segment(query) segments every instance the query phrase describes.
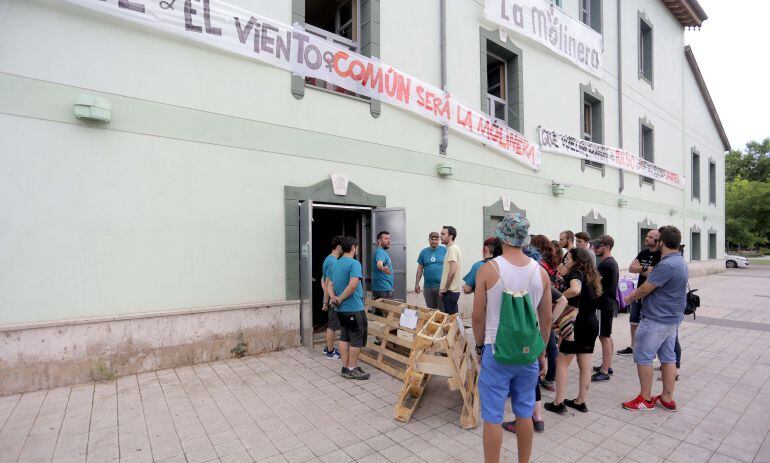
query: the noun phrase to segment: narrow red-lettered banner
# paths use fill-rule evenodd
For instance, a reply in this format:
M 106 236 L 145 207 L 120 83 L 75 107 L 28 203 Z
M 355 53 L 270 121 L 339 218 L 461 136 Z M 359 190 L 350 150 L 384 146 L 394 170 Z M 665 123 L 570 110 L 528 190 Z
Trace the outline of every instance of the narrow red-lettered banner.
M 218 0 L 203 0 L 199 2 L 176 0 L 65 0 L 72 3 L 154 29 L 180 36 L 272 65 L 301 76 L 316 78 L 358 94 L 382 101 L 448 127 L 536 170 L 540 170 L 540 156 L 538 147 L 505 124 L 477 111 L 438 88 L 377 60 L 363 56 L 314 35 L 298 24 L 291 26 L 258 15 Z
M 607 146 L 579 139 L 575 137 L 548 129 L 540 128 L 540 147 L 542 151 L 566 155 L 607 165 L 653 179 L 684 190 L 685 180 L 681 175 L 658 166 L 653 163 L 622 149 Z

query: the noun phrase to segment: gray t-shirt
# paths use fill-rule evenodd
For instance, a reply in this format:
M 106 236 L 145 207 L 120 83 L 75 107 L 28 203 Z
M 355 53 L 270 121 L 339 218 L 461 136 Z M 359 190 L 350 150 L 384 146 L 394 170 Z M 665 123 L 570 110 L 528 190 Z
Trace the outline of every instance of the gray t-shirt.
M 662 324 L 678 324 L 683 320 L 686 303 L 686 299 L 688 276 L 688 267 L 680 253 L 671 253 L 660 260 L 648 277 L 647 282 L 657 286 L 655 290 L 644 298 L 644 303 L 642 307 L 642 317 Z

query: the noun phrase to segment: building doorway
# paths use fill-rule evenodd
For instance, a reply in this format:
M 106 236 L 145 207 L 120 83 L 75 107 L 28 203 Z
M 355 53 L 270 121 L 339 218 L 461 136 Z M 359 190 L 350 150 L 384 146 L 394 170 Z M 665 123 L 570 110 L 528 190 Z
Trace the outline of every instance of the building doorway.
M 368 264 L 371 253 L 371 249 L 368 237 L 370 234 L 368 229 L 371 222 L 371 208 L 365 208 L 313 203 L 312 218 L 313 223 L 311 235 L 312 262 L 311 266 L 312 278 L 312 324 L 315 339 L 320 333 L 322 337 L 326 329 L 328 318 L 327 313 L 322 310 L 323 302 L 323 291 L 321 285 L 323 261 L 331 251 L 331 242 L 334 236 L 351 236 L 357 239 L 359 243 L 359 252 L 357 258 L 362 264 L 364 272 L 364 288 L 368 290 Z

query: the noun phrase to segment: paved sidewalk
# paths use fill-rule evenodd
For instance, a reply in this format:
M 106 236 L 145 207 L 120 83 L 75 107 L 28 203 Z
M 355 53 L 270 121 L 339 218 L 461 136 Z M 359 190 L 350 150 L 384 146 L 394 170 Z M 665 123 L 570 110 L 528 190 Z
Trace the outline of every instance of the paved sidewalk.
M 325 359 L 316 351 L 300 348 L 280 352 L 123 377 L 113 382 L 78 385 L 0 398 L 0 462 L 206 461 L 327 462 L 408 462 L 482 461 L 481 427 L 466 432 L 459 427 L 460 396 L 438 377 L 433 379 L 410 423 L 404 424 L 391 419 L 400 382 L 374 369 L 371 380 L 356 382 L 339 378 L 339 362 Z M 639 393 L 636 374 L 631 357 L 616 357 L 612 381 L 592 384 L 588 404 L 590 413 L 559 416 L 545 412 L 546 431 L 535 438 L 534 460 L 542 462 L 596 461 L 605 462 L 770 462 L 770 266 L 759 266 L 690 281 L 699 290 L 704 304 L 696 321 L 686 321 L 680 332 L 684 363 L 675 395 L 681 411 L 672 414 L 660 409 L 643 413 L 624 411 L 619 404 Z M 629 338 L 627 317 L 622 315 L 615 321 L 616 350 L 626 346 Z M 505 433 L 503 461 L 515 461 L 516 436 Z M 577 369 L 572 365 L 568 397 L 575 396 Z M 662 386 L 656 380 L 654 392 Z M 598 345 L 595 364 L 599 362 Z

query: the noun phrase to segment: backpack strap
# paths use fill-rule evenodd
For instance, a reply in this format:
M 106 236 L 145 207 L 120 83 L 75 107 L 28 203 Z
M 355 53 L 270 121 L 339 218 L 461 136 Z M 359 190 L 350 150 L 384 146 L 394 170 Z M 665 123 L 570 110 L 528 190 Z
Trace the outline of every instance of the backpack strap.
M 493 268 L 497 274 L 501 283 L 505 292 L 510 292 L 506 286 L 501 274 L 497 265 L 496 258 L 491 261 Z M 540 269 L 540 265 L 538 264 L 534 266 L 533 265 L 533 269 L 529 274 L 525 281 L 527 285 L 530 282 L 536 271 Z M 521 288 L 520 292 L 526 292 L 526 287 L 522 289 Z M 529 266 L 534 260 L 530 258 Z
M 540 268 L 540 265 L 536 263 L 537 264 L 533 266 L 533 269 L 528 276 L 528 277 L 525 281 L 527 285 L 535 274 L 536 270 L 537 272 Z M 526 287 L 522 289 L 521 288 L 521 292 L 527 292 L 527 288 Z M 530 262 L 535 260 L 530 258 Z
M 497 264 L 496 259 L 494 259 L 490 261 L 494 270 L 496 272 L 505 292 L 509 292 L 507 288 L 500 272 Z

